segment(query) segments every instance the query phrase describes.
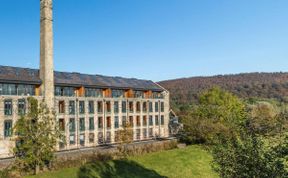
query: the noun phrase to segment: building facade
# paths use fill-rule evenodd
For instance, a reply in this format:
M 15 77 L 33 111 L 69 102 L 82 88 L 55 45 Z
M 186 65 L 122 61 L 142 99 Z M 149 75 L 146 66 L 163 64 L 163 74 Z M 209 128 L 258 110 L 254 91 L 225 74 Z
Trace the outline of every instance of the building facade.
M 147 80 L 140 80 L 131 78 L 113 77 L 75 73 L 61 72 L 54 71 L 53 64 L 53 33 L 52 0 L 40 0 L 40 9 L 41 13 L 40 24 L 41 28 L 40 39 L 40 70 L 14 67 L 0 66 L 0 134 L 0 158 L 11 157 L 11 150 L 16 144 L 13 138 L 12 129 L 18 118 L 27 112 L 27 98 L 31 96 L 44 101 L 50 109 L 55 111 L 60 129 L 66 136 L 65 144 L 61 142 L 59 144 L 59 150 L 67 150 L 98 146 L 102 145 L 119 143 L 119 131 L 125 123 L 130 123 L 133 129 L 133 141 L 139 141 L 148 140 L 157 137 L 164 138 L 169 136 L 169 113 L 170 109 L 169 100 L 169 92 L 154 82 Z

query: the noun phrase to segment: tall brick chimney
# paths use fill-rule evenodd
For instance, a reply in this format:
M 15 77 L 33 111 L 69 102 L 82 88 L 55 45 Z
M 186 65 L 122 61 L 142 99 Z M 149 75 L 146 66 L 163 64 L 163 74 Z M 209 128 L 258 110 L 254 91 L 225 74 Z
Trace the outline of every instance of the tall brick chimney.
M 54 74 L 53 53 L 53 19 L 52 0 L 40 0 L 40 78 L 42 81 L 41 92 L 48 107 L 48 108 L 53 109 L 54 107 Z

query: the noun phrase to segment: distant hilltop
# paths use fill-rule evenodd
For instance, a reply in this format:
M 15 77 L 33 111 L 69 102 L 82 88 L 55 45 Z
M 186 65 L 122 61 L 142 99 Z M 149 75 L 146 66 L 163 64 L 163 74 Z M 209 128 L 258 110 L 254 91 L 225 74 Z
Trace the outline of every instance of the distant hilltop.
M 228 75 L 220 75 L 208 77 L 199 77 L 183 78 L 177 79 L 158 82 L 162 86 L 170 91 L 172 101 L 176 103 L 196 103 L 199 93 L 214 86 L 218 86 L 233 93 L 242 98 L 264 98 L 275 99 L 279 101 L 283 101 L 288 102 L 288 72 L 279 72 L 277 73 L 247 73 Z

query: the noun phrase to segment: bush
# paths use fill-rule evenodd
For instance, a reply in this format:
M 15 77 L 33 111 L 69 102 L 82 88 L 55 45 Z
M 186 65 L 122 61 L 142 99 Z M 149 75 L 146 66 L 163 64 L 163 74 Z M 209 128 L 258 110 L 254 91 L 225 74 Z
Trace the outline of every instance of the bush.
M 227 178 L 241 178 L 245 177 L 250 178 L 266 178 L 287 177 L 288 173 L 285 168 L 285 164 L 283 161 L 285 157 L 285 154 L 281 154 L 282 147 L 266 148 L 261 140 L 253 134 L 241 133 L 241 136 L 232 138 L 227 140 L 226 138 L 219 138 L 219 143 L 213 147 L 213 167 L 215 171 L 219 173 L 220 177 Z

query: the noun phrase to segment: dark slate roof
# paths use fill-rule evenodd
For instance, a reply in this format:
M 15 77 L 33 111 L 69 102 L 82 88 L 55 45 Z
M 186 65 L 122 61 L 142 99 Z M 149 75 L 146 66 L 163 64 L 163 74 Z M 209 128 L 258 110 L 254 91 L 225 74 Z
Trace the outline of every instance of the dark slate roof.
M 163 89 L 153 82 L 149 80 L 142 80 L 131 78 L 114 77 L 98 75 L 92 75 L 76 73 L 60 72 L 54 71 L 55 85 L 72 86 L 98 87 L 103 88 L 116 88 L 127 89 L 131 88 L 141 90 L 163 91 Z M 24 83 L 33 84 L 41 84 L 41 81 L 39 77 L 39 70 L 37 69 L 21 68 L 17 67 L 1 66 L 0 64 L 0 80 L 4 82 Z

